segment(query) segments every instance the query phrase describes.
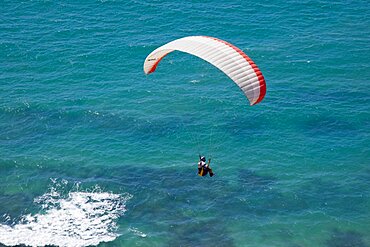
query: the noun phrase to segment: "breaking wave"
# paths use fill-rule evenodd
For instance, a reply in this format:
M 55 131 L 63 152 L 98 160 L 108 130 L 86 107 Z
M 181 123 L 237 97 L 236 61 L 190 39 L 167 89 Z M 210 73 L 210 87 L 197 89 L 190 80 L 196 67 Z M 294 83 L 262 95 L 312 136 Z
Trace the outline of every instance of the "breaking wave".
M 107 242 L 112 241 L 119 236 L 117 230 L 116 219 L 123 215 L 126 210 L 125 204 L 132 196 L 128 194 L 121 195 L 103 191 L 97 186 L 90 191 L 78 191 L 79 184 L 75 185 L 73 190 L 66 193 L 64 191 L 68 181 L 57 182 L 56 180 L 52 180 L 53 184 L 47 193 L 34 199 L 34 202 L 40 205 L 41 209 L 37 214 L 30 214 L 22 216 L 20 221 L 10 224 L 0 224 L 0 243 L 10 246 L 23 244 L 29 246 L 43 246 L 48 245 L 67 246 L 82 246 L 97 245 L 101 242 Z

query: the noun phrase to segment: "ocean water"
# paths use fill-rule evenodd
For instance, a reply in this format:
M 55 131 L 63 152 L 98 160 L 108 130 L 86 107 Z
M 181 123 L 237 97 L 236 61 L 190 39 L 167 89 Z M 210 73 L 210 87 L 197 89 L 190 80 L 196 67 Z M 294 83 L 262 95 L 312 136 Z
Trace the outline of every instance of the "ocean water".
M 366 1 L 300 1 L 296 0 L 252 1 L 139 1 L 2 1 L 0 19 L 0 246 L 291 246 L 370 246 L 370 3 Z M 157 47 L 177 38 L 190 35 L 206 35 L 224 39 L 246 52 L 260 68 L 266 79 L 267 91 L 265 99 L 258 105 L 251 107 L 241 91 L 221 72 L 201 59 L 179 52 L 172 53 L 162 60 L 155 74 L 145 75 L 142 68 L 145 57 Z M 211 157 L 215 177 L 197 177 L 196 165 L 199 153 Z

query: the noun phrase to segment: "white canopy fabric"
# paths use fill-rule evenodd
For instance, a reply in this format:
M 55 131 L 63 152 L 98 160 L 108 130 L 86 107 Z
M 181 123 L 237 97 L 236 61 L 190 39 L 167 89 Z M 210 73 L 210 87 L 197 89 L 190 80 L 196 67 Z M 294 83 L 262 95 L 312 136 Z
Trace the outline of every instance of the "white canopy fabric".
M 149 74 L 155 71 L 160 61 L 168 54 L 176 50 L 194 55 L 210 63 L 222 71 L 237 84 L 247 97 L 251 105 L 254 105 L 258 103 L 264 98 L 266 91 L 266 87 L 265 80 L 260 70 L 250 58 L 241 50 L 228 42 L 216 38 L 205 36 L 189 36 L 172 41 L 156 49 L 147 56 L 144 63 L 144 73 Z

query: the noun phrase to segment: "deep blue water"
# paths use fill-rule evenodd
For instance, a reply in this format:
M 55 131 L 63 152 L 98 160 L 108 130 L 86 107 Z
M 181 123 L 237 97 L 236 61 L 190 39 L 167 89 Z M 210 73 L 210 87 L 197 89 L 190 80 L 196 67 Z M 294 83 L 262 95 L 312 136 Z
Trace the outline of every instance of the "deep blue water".
M 57 3 L 50 1 L 2 1 L 0 19 L 0 243 L 9 246 L 20 244 L 32 246 L 56 245 L 65 246 L 237 246 L 370 246 L 370 3 L 366 1 L 252 1 L 128 1 L 86 1 Z M 165 57 L 154 74 L 145 75 L 142 68 L 145 57 L 157 47 L 175 39 L 191 35 L 207 35 L 226 40 L 243 50 L 259 67 L 266 79 L 267 91 L 265 99 L 259 104 L 252 107 L 237 86 L 224 74 L 206 62 L 187 54 L 175 52 Z M 196 174 L 196 164 L 199 152 L 211 158 L 215 177 L 200 178 Z

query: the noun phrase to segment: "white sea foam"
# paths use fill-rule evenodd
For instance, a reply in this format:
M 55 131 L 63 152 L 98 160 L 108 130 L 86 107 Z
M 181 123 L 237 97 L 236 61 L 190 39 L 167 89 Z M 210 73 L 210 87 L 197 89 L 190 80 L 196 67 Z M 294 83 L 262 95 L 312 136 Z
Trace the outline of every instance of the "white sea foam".
M 133 233 L 135 235 L 143 238 L 147 237 L 147 234 L 146 234 L 142 232 L 136 228 L 135 227 L 131 227 L 130 229 L 129 227 L 129 231 Z
M 122 195 L 105 192 L 95 190 L 90 192 L 71 191 L 64 196 L 53 187 L 50 191 L 34 200 L 37 203 L 41 205 L 42 212 L 32 215 L 24 215 L 20 221 L 12 226 L 0 224 L 0 243 L 10 246 L 22 244 L 29 246 L 43 246 L 47 245 L 68 246 L 82 246 L 97 245 L 101 242 L 106 242 L 114 240 L 117 237 L 115 220 L 122 215 L 126 211 L 125 204 L 132 196 L 128 194 Z
M 190 82 L 195 84 L 196 83 L 200 82 L 200 80 L 194 80 L 196 79 L 190 81 Z

